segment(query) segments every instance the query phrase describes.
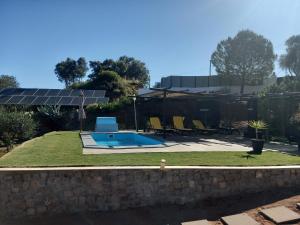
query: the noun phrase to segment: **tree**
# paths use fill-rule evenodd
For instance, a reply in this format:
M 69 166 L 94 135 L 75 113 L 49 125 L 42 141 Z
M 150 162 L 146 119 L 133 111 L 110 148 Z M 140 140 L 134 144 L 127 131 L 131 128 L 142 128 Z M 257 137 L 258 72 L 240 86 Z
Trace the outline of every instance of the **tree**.
M 81 57 L 77 60 L 77 61 L 70 58 L 67 58 L 66 60 L 56 64 L 55 69 L 55 73 L 57 76 L 59 81 L 65 83 L 65 87 L 67 88 L 72 84 L 81 80 L 85 75 L 88 69 L 87 64 L 85 58 Z
M 94 90 L 95 89 L 106 90 L 106 96 L 110 98 L 110 100 L 113 100 L 127 94 L 127 85 L 126 81 L 115 72 L 113 71 L 100 71 L 99 73 L 95 75 L 93 79 L 89 80 L 85 83 L 79 84 L 74 85 L 75 88 L 82 89 L 90 89 Z
M 286 54 L 281 55 L 280 60 L 280 67 L 286 70 L 291 74 L 289 75 L 295 76 L 300 79 L 300 35 L 293 35 L 295 36 L 291 36 L 285 43 L 287 47 L 286 50 Z
M 90 66 L 92 70 L 92 72 L 89 76 L 90 80 L 96 77 L 99 72 L 106 71 L 113 71 L 120 75 L 123 78 L 127 80 L 135 80 L 139 81 L 141 87 L 145 86 L 145 85 L 149 84 L 149 71 L 146 67 L 145 63 L 132 57 L 122 56 L 116 61 L 115 61 L 111 59 L 107 59 L 102 62 L 98 61 L 90 61 Z
M 222 78 L 223 82 L 230 84 L 234 81 L 240 83 L 240 93 L 244 94 L 244 86 L 247 84 L 255 84 L 263 81 L 264 78 L 271 76 L 274 68 L 274 63 L 276 56 L 273 51 L 273 47 L 272 43 L 261 35 L 259 35 L 249 30 L 240 31 L 234 38 L 230 37 L 220 42 L 217 46 L 217 48 L 212 55 L 212 63 L 215 67 L 217 72 Z
M 1 75 L 0 78 L 0 89 L 3 88 L 15 88 L 19 87 L 19 84 L 14 76 L 6 75 Z

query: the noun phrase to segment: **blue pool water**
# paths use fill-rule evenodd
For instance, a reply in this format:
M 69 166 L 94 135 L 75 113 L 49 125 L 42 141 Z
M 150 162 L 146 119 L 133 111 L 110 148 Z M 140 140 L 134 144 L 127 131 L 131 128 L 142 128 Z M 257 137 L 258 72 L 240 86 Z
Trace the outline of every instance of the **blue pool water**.
M 163 144 L 163 142 L 146 136 L 134 133 L 92 133 L 91 135 L 97 145 L 105 147 L 117 147 L 115 148 L 124 147 L 154 147 L 159 146 Z

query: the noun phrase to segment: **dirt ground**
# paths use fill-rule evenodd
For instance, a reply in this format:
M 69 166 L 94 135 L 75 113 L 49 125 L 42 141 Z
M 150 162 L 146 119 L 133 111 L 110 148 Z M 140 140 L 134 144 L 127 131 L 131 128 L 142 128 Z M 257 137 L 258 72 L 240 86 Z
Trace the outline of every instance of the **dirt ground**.
M 153 207 L 149 207 L 107 212 L 91 212 L 47 217 L 31 218 L 0 220 L 0 225 L 87 225 L 171 225 L 181 225 L 182 222 L 195 220 L 206 219 L 216 225 L 222 224 L 219 220 L 221 216 L 231 215 L 246 212 L 253 218 L 264 225 L 269 225 L 273 224 L 259 214 L 259 209 L 264 208 L 268 208 L 274 206 L 285 206 L 299 213 L 300 211 L 296 207 L 296 203 L 300 202 L 300 188 L 297 190 L 276 190 L 254 194 L 249 194 L 242 196 L 238 196 L 215 199 L 208 199 L 193 205 L 161 205 Z

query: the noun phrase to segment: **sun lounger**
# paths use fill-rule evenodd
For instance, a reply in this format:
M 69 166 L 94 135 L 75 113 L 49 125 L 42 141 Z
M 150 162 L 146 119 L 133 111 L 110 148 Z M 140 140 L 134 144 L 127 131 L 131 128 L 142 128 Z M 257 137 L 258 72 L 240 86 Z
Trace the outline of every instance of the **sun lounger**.
M 150 125 L 150 129 L 151 129 L 158 133 L 171 132 L 172 132 L 175 130 L 167 128 L 164 129 L 161 124 L 159 117 L 150 117 L 149 119 Z
M 174 129 L 180 132 L 193 132 L 193 130 L 188 128 L 185 128 L 184 123 L 184 117 L 180 116 L 173 116 L 173 121 Z
M 203 124 L 201 120 L 194 120 L 192 121 L 194 126 L 196 130 L 201 131 L 201 132 L 210 134 L 218 132 L 217 131 L 217 129 L 212 129 L 206 128 L 204 124 Z

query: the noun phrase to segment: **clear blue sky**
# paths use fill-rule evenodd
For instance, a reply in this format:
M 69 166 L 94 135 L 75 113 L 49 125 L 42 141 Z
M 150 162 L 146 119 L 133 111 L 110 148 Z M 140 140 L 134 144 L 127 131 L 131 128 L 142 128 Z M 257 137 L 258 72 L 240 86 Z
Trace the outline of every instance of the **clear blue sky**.
M 172 74 L 181 75 L 208 75 L 209 59 L 217 44 L 221 40 L 234 35 L 241 29 L 250 29 L 264 36 L 272 41 L 277 55 L 285 51 L 284 41 L 293 34 L 300 34 L 300 0 L 126 0 L 0 0 L 0 74 L 9 74 L 14 75 L 23 87 L 58 88 L 64 85 L 58 82 L 53 71 L 56 63 L 68 57 L 77 58 L 82 56 L 89 60 L 102 60 L 106 58 L 111 58 L 115 59 L 122 55 L 132 56 L 145 62 L 150 71 L 152 84 L 163 76 Z M 285 74 L 277 66 L 276 71 L 281 75 Z

